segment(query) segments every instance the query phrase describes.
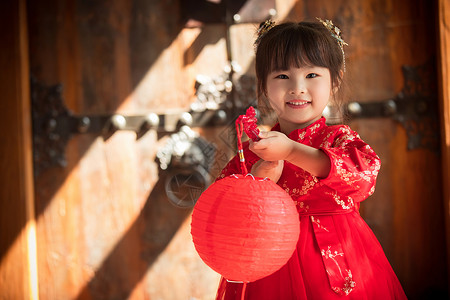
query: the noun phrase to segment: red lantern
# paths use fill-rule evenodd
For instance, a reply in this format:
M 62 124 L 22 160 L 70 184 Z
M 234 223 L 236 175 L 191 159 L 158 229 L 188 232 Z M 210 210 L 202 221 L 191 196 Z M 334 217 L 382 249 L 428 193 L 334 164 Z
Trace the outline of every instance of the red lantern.
M 250 138 L 259 139 L 254 109 L 250 106 L 246 116 L 240 116 L 236 121 L 237 136 L 242 172 L 247 175 L 233 175 L 217 181 L 201 194 L 195 206 L 192 215 L 191 232 L 196 250 L 205 263 L 228 280 L 244 282 L 242 296 L 244 297 L 246 283 L 258 280 L 271 274 L 279 269 L 288 261 L 295 249 L 299 237 L 300 229 L 298 212 L 292 199 L 282 188 L 269 179 L 256 178 L 251 175 L 247 174 L 242 148 L 241 136 L 244 130 L 249 133 Z
M 297 210 L 290 196 L 280 187 L 270 180 L 240 175 L 233 175 L 216 182 L 203 193 L 195 205 L 192 217 L 191 232 L 196 249 L 203 261 L 214 270 L 229 280 L 251 282 L 269 275 L 281 268 L 291 256 L 295 248 L 299 235 L 299 219 Z

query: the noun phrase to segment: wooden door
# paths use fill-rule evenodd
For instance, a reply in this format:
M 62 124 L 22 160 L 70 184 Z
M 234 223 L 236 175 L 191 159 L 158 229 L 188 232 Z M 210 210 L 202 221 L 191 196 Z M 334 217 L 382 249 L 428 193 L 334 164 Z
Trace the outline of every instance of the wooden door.
M 37 263 L 40 299 L 150 299 L 154 298 L 177 299 L 192 297 L 209 300 L 214 295 L 218 278 L 197 257 L 189 236 L 189 211 L 169 204 L 163 182 L 167 173 L 160 170 L 154 156 L 168 139 L 151 130 L 138 140 L 134 132 L 118 131 L 107 137 L 96 134 L 77 134 L 70 137 L 63 149 L 67 165 L 40 169 L 34 180 L 37 230 Z M 230 55 L 243 67 L 240 75 L 254 76 L 252 46 L 253 34 L 256 24 L 234 24 L 230 30 L 231 48 L 227 49 L 225 24 L 221 23 L 187 28 L 180 1 L 123 1 L 29 0 L 27 4 L 30 71 L 40 91 L 55 91 L 74 114 L 165 112 L 171 110 L 187 110 L 193 100 L 195 76 L 199 74 L 214 76 L 221 73 Z M 356 119 L 350 123 L 382 158 L 382 168 L 375 194 L 363 203 L 362 214 L 378 237 L 408 296 L 412 299 L 447 297 L 447 283 L 444 220 L 441 177 L 441 156 L 432 143 L 408 150 L 409 137 L 403 124 L 390 118 L 378 117 L 367 119 Z M 437 82 L 435 29 L 436 7 L 425 0 L 406 1 L 402 0 L 280 1 L 276 2 L 277 20 L 312 19 L 317 16 L 334 20 L 342 29 L 347 43 L 347 75 L 351 80 L 351 99 L 363 103 L 391 99 L 406 90 L 402 66 L 418 67 L 432 64 L 426 81 Z M 198 129 L 199 133 L 217 146 L 216 164 L 210 173 L 215 174 L 230 156 L 231 142 L 225 138 L 229 128 L 223 126 Z M 432 97 L 436 87 L 427 90 Z M 58 93 L 57 84 L 62 86 L 62 94 Z M 421 131 L 429 128 L 421 123 Z

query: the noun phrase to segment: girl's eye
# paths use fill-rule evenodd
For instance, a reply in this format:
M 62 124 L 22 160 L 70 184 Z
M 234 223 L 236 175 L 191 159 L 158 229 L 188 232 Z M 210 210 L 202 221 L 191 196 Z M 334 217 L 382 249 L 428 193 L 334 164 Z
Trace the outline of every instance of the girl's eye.
M 306 78 L 314 78 L 318 76 L 319 75 L 315 73 L 311 73 L 307 75 Z
M 288 76 L 284 74 L 279 74 L 281 75 L 278 75 L 274 78 L 283 79 L 288 79 L 289 77 Z

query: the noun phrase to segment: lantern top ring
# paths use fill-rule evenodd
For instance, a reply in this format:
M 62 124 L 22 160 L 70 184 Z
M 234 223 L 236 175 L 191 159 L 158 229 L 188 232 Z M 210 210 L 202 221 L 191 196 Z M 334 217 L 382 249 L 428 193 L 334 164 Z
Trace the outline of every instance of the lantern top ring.
M 254 179 L 252 180 L 264 181 L 268 181 L 269 179 L 268 177 L 257 179 L 256 179 L 254 175 L 250 173 L 245 174 L 247 175 L 242 175 L 240 174 L 237 175 L 235 174 L 230 175 L 230 177 L 235 177 L 233 178 L 239 179 L 239 177 L 237 176 L 240 175 L 241 179 L 243 176 L 244 178 L 248 176 L 252 177 Z

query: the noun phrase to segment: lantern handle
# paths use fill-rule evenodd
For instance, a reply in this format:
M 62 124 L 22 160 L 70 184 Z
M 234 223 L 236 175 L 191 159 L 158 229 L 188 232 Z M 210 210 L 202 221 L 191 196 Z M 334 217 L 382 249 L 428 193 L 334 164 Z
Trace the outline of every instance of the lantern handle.
M 238 151 L 242 174 L 245 175 L 249 173 L 245 164 L 245 159 L 243 151 L 242 141 L 241 138 L 243 134 L 244 129 L 243 122 L 242 118 L 238 117 L 236 120 L 237 141 L 238 147 Z

